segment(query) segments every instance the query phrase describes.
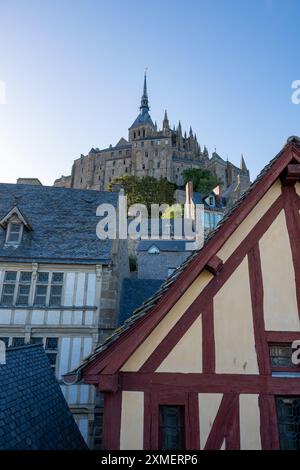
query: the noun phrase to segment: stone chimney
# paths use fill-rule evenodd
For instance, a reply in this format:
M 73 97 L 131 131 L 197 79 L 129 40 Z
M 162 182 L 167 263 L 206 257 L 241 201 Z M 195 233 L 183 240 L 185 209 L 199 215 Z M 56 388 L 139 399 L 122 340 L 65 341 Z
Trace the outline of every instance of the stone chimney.
M 17 180 L 17 184 L 37 185 L 38 185 L 42 186 L 42 184 L 38 178 L 18 178 Z

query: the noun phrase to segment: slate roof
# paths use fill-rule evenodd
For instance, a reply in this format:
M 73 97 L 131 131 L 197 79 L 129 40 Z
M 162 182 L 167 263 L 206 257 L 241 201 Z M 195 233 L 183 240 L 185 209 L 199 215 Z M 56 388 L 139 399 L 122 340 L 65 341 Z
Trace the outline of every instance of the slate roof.
M 0 364 L 0 450 L 63 450 L 88 449 L 81 435 L 62 393 L 59 385 L 54 375 L 42 345 L 27 345 L 22 347 L 8 348 L 6 352 L 6 364 Z
M 205 239 L 203 247 L 198 251 L 194 251 L 174 272 L 160 287 L 154 295 L 148 299 L 138 308 L 133 313 L 133 315 L 126 320 L 123 325 L 117 328 L 110 337 L 109 337 L 92 352 L 90 356 L 86 357 L 80 366 L 66 375 L 76 375 L 78 381 L 83 368 L 97 357 L 110 346 L 126 331 L 138 320 L 152 310 L 166 292 L 175 282 L 185 269 L 191 264 L 195 257 L 199 255 L 206 247 L 227 221 L 255 188 L 260 181 L 271 169 L 274 164 L 281 156 L 284 151 L 286 146 L 284 146 L 278 154 L 265 166 L 257 177 L 247 190 L 243 194 L 221 220 L 216 227 Z M 287 139 L 287 144 L 293 143 L 300 147 L 300 138 L 296 136 L 292 136 Z
M 150 115 L 148 112 L 144 112 L 146 113 L 140 113 L 133 123 L 130 127 L 129 129 L 131 129 L 139 127 L 139 126 L 148 124 L 153 127 L 154 127 L 154 125 Z
M 123 280 L 121 295 L 120 305 L 120 309 L 118 321 L 118 325 L 122 325 L 133 313 L 133 311 L 142 305 L 145 300 L 153 295 L 159 288 L 164 281 L 155 279 L 135 279 L 127 278 Z
M 160 251 L 165 252 L 186 252 L 186 244 L 188 240 L 142 240 L 138 243 L 137 250 L 139 252 L 144 252 L 149 250 L 153 245 L 157 247 Z
M 6 231 L 0 227 L 0 261 L 13 261 L 44 262 L 53 263 L 58 262 L 62 263 L 94 264 L 99 263 L 108 264 L 111 259 L 111 240 L 99 240 L 96 235 L 96 226 L 100 219 L 96 214 L 97 207 L 102 203 L 109 203 L 117 207 L 118 194 L 102 191 L 69 189 L 34 185 L 0 184 L 0 220 L 16 205 L 32 229 L 32 231 L 24 230 L 22 241 L 17 248 L 5 246 Z

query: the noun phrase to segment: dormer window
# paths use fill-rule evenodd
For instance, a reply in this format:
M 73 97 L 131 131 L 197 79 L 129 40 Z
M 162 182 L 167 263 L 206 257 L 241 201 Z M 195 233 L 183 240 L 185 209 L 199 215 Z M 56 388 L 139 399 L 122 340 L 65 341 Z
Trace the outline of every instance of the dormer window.
M 148 250 L 148 253 L 151 254 L 159 254 L 160 252 L 160 251 L 156 245 L 152 245 Z
M 6 244 L 11 244 L 16 245 L 20 244 L 22 237 L 23 230 L 23 226 L 21 223 L 15 222 L 11 222 L 8 224 L 7 231 L 6 240 Z
M 28 231 L 32 230 L 31 227 L 16 205 L 0 220 L 0 227 L 6 231 L 5 244 L 7 246 L 17 247 L 21 243 L 24 230 L 25 229 Z

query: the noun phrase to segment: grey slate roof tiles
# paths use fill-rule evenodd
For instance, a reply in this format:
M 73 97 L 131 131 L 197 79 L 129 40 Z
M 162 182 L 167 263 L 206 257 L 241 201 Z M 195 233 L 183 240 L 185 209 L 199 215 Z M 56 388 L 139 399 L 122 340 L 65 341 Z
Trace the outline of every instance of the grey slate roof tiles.
M 121 325 L 132 315 L 133 311 L 139 307 L 150 297 L 156 292 L 164 281 L 155 279 L 135 279 L 127 278 L 123 280 L 121 295 L 120 308 L 118 324 Z
M 0 450 L 63 450 L 88 449 L 81 435 L 62 393 L 59 385 L 54 375 L 42 345 L 27 345 L 22 347 L 8 348 L 6 354 L 6 364 L 0 364 Z
M 116 207 L 118 199 L 118 194 L 103 191 L 68 189 L 64 188 L 30 185 L 0 184 L 0 220 L 16 205 L 30 225 L 32 230 L 24 230 L 22 242 L 17 248 L 4 246 L 6 233 L 4 229 L 0 227 L 0 260 L 39 262 L 59 262 L 70 263 L 75 262 L 81 264 L 109 263 L 111 258 L 111 240 L 99 240 L 96 235 L 96 226 L 100 219 L 96 214 L 97 207 L 102 203 L 109 203 Z

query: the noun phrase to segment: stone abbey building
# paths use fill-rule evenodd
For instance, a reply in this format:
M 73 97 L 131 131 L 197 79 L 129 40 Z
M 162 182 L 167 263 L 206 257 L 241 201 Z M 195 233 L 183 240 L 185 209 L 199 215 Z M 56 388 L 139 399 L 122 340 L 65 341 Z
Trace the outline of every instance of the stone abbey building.
M 150 176 L 157 178 L 165 178 L 179 186 L 183 185 L 183 170 L 190 168 L 207 168 L 223 181 L 222 192 L 234 192 L 240 195 L 250 184 L 249 172 L 242 156 L 240 168 L 223 159 L 214 151 L 210 157 L 206 147 L 201 148 L 191 127 L 188 134 L 182 131 L 180 120 L 177 127 L 170 128 L 167 111 L 165 112 L 161 130 L 158 129 L 157 124 L 153 122 L 149 113 L 150 109 L 148 99 L 146 74 L 145 74 L 143 91 L 139 114 L 129 129 L 128 140 L 122 137 L 115 146 L 104 149 L 92 148 L 87 155 L 83 155 L 74 161 L 71 176 L 62 176 L 53 185 L 66 187 L 87 189 L 106 190 L 112 179 L 123 175 Z

